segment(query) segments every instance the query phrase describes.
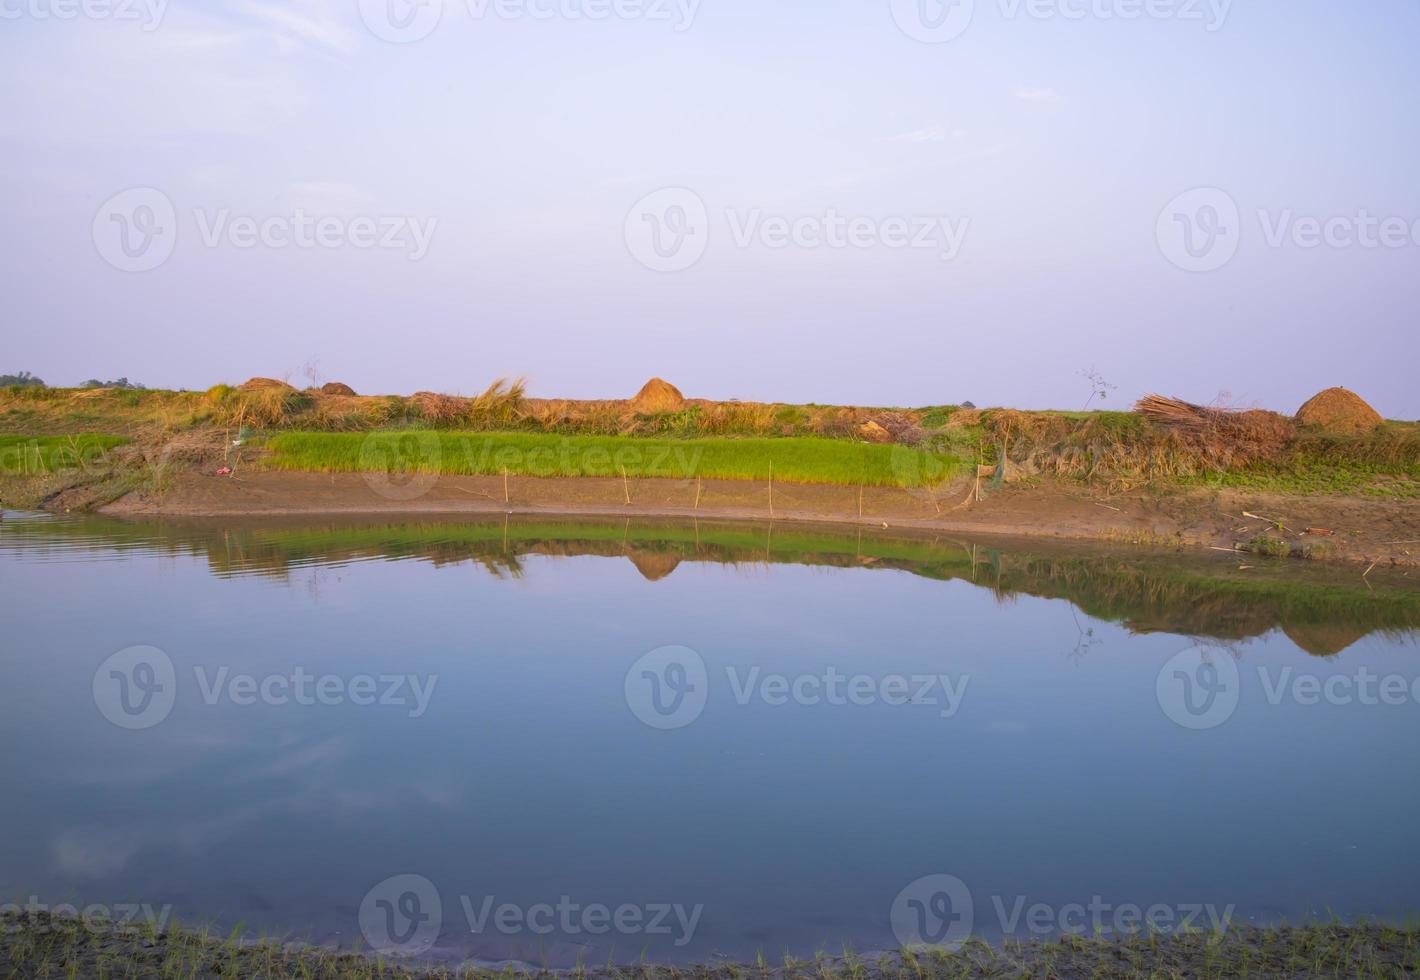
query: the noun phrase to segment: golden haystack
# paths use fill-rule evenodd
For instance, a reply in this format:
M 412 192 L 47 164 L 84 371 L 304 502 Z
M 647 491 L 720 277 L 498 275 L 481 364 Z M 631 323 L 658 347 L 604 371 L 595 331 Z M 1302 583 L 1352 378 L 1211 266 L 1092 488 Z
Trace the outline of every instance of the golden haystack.
M 659 378 L 652 378 L 642 388 L 631 402 L 632 409 L 639 414 L 654 414 L 677 411 L 685 406 L 685 398 L 675 386 Z
M 1384 421 L 1382 416 L 1356 394 L 1342 387 L 1334 387 L 1321 392 L 1308 401 L 1298 410 L 1297 419 L 1303 425 L 1315 427 L 1327 432 L 1346 434 L 1364 434 L 1374 431 Z
M 320 391 L 321 394 L 331 396 L 355 396 L 356 392 L 348 385 L 338 382 L 330 382 L 321 386 Z
M 251 392 L 278 389 L 283 389 L 295 391 L 294 387 L 280 380 L 260 377 L 254 377 L 239 386 L 238 390 L 245 392 Z

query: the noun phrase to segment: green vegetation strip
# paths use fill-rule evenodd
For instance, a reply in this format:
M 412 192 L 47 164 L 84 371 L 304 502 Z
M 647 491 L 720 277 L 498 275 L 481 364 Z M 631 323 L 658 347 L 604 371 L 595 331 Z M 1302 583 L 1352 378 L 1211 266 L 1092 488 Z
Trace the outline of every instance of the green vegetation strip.
M 1087 937 L 1073 935 L 993 946 L 973 937 L 957 948 L 917 946 L 866 958 L 840 948 L 804 958 L 761 958 L 755 963 L 720 962 L 680 967 L 659 966 L 644 960 L 633 965 L 582 963 L 560 974 L 535 966 L 507 965 L 496 968 L 403 962 L 272 941 L 244 942 L 240 929 L 227 936 L 176 925 L 121 928 L 108 922 L 37 915 L 0 917 L 0 977 L 110 977 L 134 980 L 186 977 L 262 977 L 277 980 L 747 980 L 977 980 L 1017 977 L 1110 978 L 1114 980 L 1231 980 L 1235 978 L 1406 978 L 1420 970 L 1420 933 L 1412 926 L 1320 924 L 1270 929 L 1243 927 L 1224 932 L 1153 933 Z
M 418 472 L 457 475 L 561 477 L 645 477 L 679 479 L 767 480 L 771 477 L 790 482 L 911 488 L 936 485 L 966 469 L 963 460 L 903 447 L 814 438 L 750 438 L 660 439 L 519 433 L 468 433 L 423 431 L 360 433 L 295 432 L 272 435 L 265 465 L 280 469 L 323 472 Z
M 78 470 L 106 464 L 106 451 L 131 441 L 121 436 L 87 434 L 70 436 L 0 436 L 0 474 L 11 476 L 43 475 L 66 470 Z

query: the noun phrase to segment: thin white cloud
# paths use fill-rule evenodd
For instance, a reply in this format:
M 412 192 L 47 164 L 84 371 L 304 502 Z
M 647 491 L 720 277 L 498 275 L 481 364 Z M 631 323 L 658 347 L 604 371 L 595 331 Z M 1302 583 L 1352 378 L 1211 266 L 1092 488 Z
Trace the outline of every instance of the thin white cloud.
M 283 52 L 297 51 L 304 45 L 311 46 L 336 54 L 346 55 L 355 51 L 359 42 L 351 21 L 339 14 L 338 9 L 323 0 L 296 1 L 282 4 L 244 3 L 234 9 L 256 20 L 273 33 L 278 49 Z

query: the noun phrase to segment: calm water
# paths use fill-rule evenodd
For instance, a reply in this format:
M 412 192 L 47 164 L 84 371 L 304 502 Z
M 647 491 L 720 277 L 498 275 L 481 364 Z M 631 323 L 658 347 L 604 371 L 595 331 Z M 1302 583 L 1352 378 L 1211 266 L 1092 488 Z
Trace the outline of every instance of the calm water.
M 1164 928 L 1217 915 L 1261 923 L 1328 915 L 1403 917 L 1420 909 L 1419 581 L 1266 565 L 1242 572 L 1227 555 L 1201 565 L 1161 556 L 1015 553 L 959 542 L 728 525 L 526 524 L 159 526 L 6 514 L 0 532 L 2 622 L 0 900 L 149 905 L 187 919 L 330 942 L 487 960 L 516 958 L 559 965 L 639 957 L 679 961 L 895 946 L 903 942 L 1129 927 L 1135 908 Z

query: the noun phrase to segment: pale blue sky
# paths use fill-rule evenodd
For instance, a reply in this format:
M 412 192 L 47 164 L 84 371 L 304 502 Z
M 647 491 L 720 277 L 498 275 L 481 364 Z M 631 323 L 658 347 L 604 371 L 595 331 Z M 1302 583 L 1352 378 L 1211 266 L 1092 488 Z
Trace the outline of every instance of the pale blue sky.
M 153 385 L 193 387 L 289 372 L 318 357 L 322 373 L 368 392 L 476 391 L 497 375 L 527 375 L 536 395 L 623 397 L 658 373 L 694 396 L 877 404 L 984 403 L 1076 408 L 1089 396 L 1080 372 L 1093 367 L 1118 387 L 1119 404 L 1152 390 L 1208 402 L 1226 390 L 1235 401 L 1290 411 L 1323 386 L 1352 386 L 1390 417 L 1420 418 L 1414 309 L 1420 294 L 1418 225 L 1392 248 L 1269 245 L 1273 223 L 1359 215 L 1420 221 L 1420 4 L 1404 0 L 1345 5 L 1309 0 L 1238 0 L 1226 9 L 1176 0 L 1173 16 L 1121 18 L 1144 0 L 1064 0 L 1065 18 L 1052 0 L 978 0 L 966 31 L 944 44 L 921 43 L 899 29 L 893 0 L 701 0 L 691 23 L 660 20 L 473 16 L 463 0 L 446 0 L 441 22 L 421 41 L 390 44 L 367 28 L 371 2 L 170 0 L 154 30 L 135 20 L 42 17 L 56 0 L 0 0 L 0 154 L 6 337 L 0 372 L 29 369 L 54 384 L 121 375 Z M 436 221 L 427 254 L 415 262 L 398 249 L 207 246 L 198 215 L 281 219 L 295 213 Z M 735 222 L 826 214 L 965 222 L 960 250 L 947 262 L 938 249 L 739 247 Z M 638 263 L 622 232 L 635 202 L 665 186 L 693 189 L 709 212 L 705 257 L 682 272 L 655 272 Z M 121 272 L 95 247 L 95 215 L 114 194 L 139 185 L 161 189 L 177 211 L 174 253 L 150 272 Z M 1237 256 L 1215 272 L 1188 272 L 1171 263 L 1155 232 L 1169 200 L 1194 187 L 1221 188 L 1238 207 Z

